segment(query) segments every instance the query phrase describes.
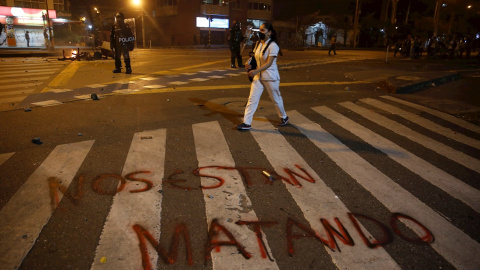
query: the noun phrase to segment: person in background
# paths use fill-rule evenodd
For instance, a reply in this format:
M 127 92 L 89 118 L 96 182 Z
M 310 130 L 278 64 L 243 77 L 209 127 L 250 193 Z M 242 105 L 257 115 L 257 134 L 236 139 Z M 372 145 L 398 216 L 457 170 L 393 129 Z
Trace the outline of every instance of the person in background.
M 112 28 L 110 38 L 110 46 L 113 51 L 114 48 L 115 64 L 115 68 L 112 73 L 121 73 L 121 57 L 123 54 L 123 57 L 126 69 L 126 74 L 131 74 L 132 72 L 129 54 L 129 50 L 133 50 L 133 43 L 135 39 L 131 30 L 127 24 L 125 24 L 125 17 L 123 13 L 117 13 L 115 16 L 115 22 Z
M 337 40 L 336 39 L 336 35 L 334 35 L 336 34 L 332 35 L 330 42 L 330 46 L 329 53 L 327 54 L 331 55 L 331 51 L 333 50 L 335 56 L 336 54 L 336 44 Z
M 30 41 L 29 31 L 26 31 L 25 34 L 25 38 L 27 43 L 27 47 L 29 47 Z
M 288 124 L 289 119 L 284 108 L 283 100 L 279 89 L 280 81 L 280 77 L 276 61 L 278 54 L 282 55 L 278 46 L 276 32 L 271 24 L 265 23 L 260 26 L 259 36 L 260 41 L 254 51 L 254 54 L 257 65 L 257 69 L 249 71 L 249 76 L 254 78 L 251 84 L 250 93 L 244 115 L 243 123 L 237 126 L 237 130 L 250 130 L 253 119 L 253 116 L 257 108 L 264 89 L 266 89 L 275 106 L 277 113 L 281 120 L 278 126 L 284 126 Z M 246 65 L 246 70 L 251 69 L 250 65 Z
M 244 67 L 242 59 L 240 45 L 242 44 L 240 43 L 244 41 L 244 38 L 241 32 L 241 27 L 240 22 L 236 21 L 234 21 L 230 30 L 229 43 L 229 45 L 231 53 L 231 68 L 236 68 L 235 63 L 235 59 L 236 57 L 237 61 L 239 67 Z

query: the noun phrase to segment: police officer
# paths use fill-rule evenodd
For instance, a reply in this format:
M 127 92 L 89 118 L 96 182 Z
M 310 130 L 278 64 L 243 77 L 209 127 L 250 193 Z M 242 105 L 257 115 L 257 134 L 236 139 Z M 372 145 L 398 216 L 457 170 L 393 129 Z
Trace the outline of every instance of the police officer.
M 240 47 L 241 42 L 245 39 L 244 38 L 241 32 L 240 22 L 236 21 L 234 21 L 230 30 L 229 44 L 231 52 L 231 68 L 236 68 L 235 63 L 235 58 L 237 58 L 238 66 L 241 67 L 245 67 L 242 63 L 242 57 L 240 53 L 241 52 Z
M 132 72 L 130 61 L 129 52 L 132 48 L 133 42 L 135 39 L 131 30 L 127 24 L 125 24 L 125 17 L 123 13 L 117 13 L 115 16 L 115 22 L 112 27 L 110 39 L 111 43 L 110 44 L 111 49 L 114 50 L 115 62 L 115 68 L 112 73 L 121 73 L 121 56 L 122 54 L 125 64 L 126 70 L 126 74 L 131 74 Z

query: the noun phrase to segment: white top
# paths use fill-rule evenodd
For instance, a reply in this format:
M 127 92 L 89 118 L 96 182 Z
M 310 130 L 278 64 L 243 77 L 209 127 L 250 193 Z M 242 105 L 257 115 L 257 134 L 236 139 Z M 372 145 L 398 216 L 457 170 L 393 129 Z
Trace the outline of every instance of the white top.
M 276 63 L 279 50 L 279 47 L 273 40 L 266 50 L 263 56 L 262 55 L 263 48 L 268 44 L 269 40 L 266 40 L 264 45 L 260 41 L 255 51 L 255 57 L 258 67 L 262 66 L 266 63 L 269 56 L 274 57 L 272 65 L 267 69 L 263 71 L 256 75 L 254 79 L 258 79 L 272 81 L 280 80 L 280 78 L 278 70 L 277 63 Z

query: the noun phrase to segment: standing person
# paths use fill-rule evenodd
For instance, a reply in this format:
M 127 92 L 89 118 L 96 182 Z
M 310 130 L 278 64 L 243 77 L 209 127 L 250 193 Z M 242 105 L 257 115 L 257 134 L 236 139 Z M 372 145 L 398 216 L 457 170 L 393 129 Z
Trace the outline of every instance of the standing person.
M 251 124 L 253 120 L 253 116 L 257 108 L 264 89 L 266 89 L 275 106 L 277 113 L 281 120 L 278 126 L 284 126 L 288 124 L 289 120 L 284 108 L 283 101 L 279 88 L 280 82 L 280 77 L 276 61 L 278 54 L 282 55 L 278 46 L 276 32 L 271 24 L 265 23 L 260 26 L 259 33 L 260 41 L 254 51 L 257 69 L 250 71 L 248 75 L 253 78 L 250 90 L 250 94 L 248 100 L 245 110 L 244 118 L 244 122 L 236 127 L 239 130 L 247 130 L 251 129 Z M 250 68 L 250 64 L 246 66 L 247 70 Z
M 114 48 L 115 64 L 115 68 L 112 73 L 121 73 L 121 67 L 122 69 L 121 60 L 122 54 L 125 64 L 126 70 L 126 74 L 131 74 L 132 72 L 131 66 L 130 62 L 129 51 L 133 49 L 134 44 L 133 43 L 135 39 L 131 30 L 127 24 L 125 24 L 125 17 L 123 13 L 117 13 L 115 16 L 115 22 L 112 27 L 110 39 L 110 46 L 113 51 Z
M 333 50 L 335 56 L 336 54 L 336 35 L 334 35 L 336 34 L 332 35 L 330 42 L 330 46 L 329 53 L 327 54 L 331 55 L 331 51 Z
M 27 43 L 27 47 L 29 47 L 30 40 L 29 31 L 26 31 L 25 34 L 25 38 Z
M 49 43 L 47 29 L 44 29 L 44 40 L 46 48 L 49 48 Z
M 238 66 L 241 67 L 246 67 L 243 65 L 240 46 L 242 41 L 244 41 L 244 38 L 241 32 L 241 29 L 240 22 L 236 21 L 234 21 L 230 30 L 229 43 L 229 45 L 231 53 L 231 68 L 236 68 L 235 63 L 235 57 L 237 60 Z

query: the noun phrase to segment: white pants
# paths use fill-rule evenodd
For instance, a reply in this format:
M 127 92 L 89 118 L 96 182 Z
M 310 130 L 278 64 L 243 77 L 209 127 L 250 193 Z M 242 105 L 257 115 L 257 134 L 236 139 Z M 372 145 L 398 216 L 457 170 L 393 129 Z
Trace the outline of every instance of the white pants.
M 269 95 L 275 106 L 277 113 L 280 118 L 286 118 L 287 116 L 284 108 L 283 101 L 279 88 L 280 81 L 262 81 L 258 79 L 254 79 L 251 85 L 250 93 L 247 105 L 245 109 L 244 119 L 244 123 L 250 125 L 253 120 L 253 116 L 257 108 L 262 94 L 264 89 L 266 89 Z

